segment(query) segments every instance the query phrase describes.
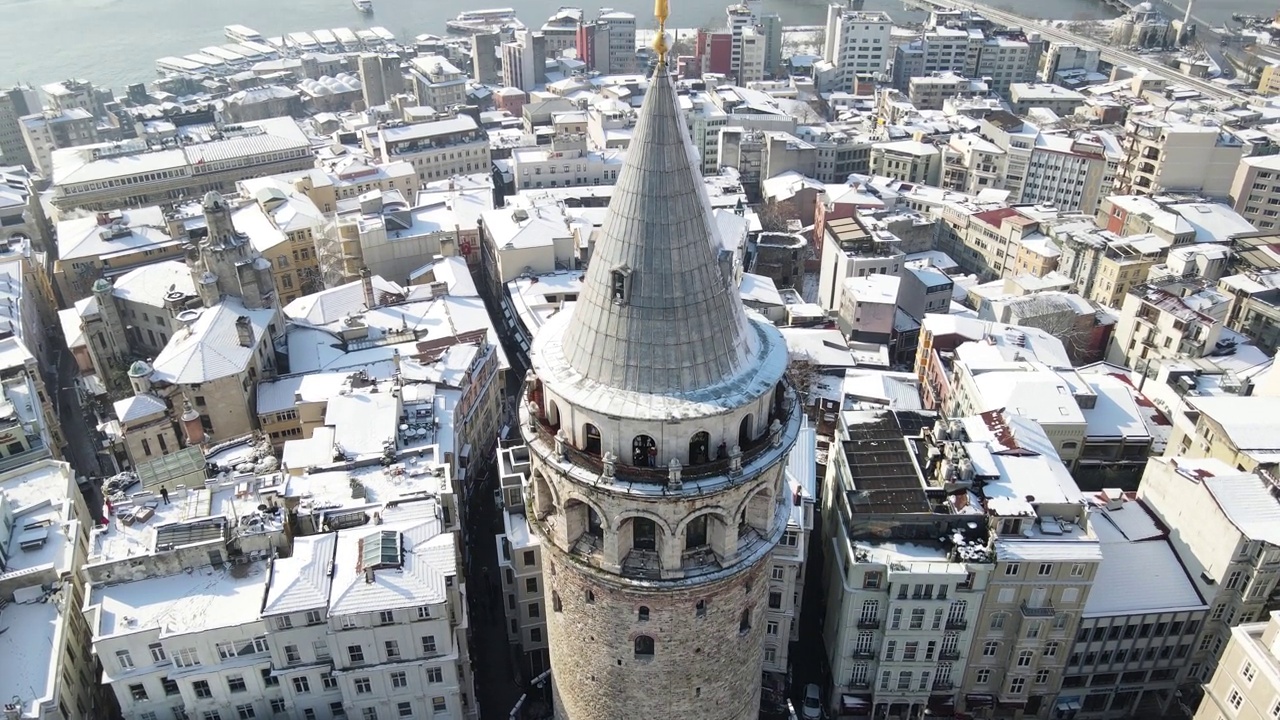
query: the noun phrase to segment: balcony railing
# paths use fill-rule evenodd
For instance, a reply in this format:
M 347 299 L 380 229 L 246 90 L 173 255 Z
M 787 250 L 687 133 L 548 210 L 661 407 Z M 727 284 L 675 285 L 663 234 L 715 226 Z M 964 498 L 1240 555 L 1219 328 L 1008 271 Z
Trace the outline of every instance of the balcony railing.
M 939 654 L 939 659 L 943 661 L 955 661 L 960 658 L 960 654 L 958 650 L 954 649 L 942 650 Z
M 948 681 L 935 681 L 933 684 L 933 690 L 938 691 L 948 691 L 952 690 L 956 687 L 952 681 L 946 680 Z
M 1036 618 L 1051 617 L 1055 615 L 1055 610 L 1052 605 L 1032 606 L 1025 600 L 1021 603 L 1021 611 L 1024 617 L 1034 617 Z
M 948 630 L 958 630 L 962 631 L 968 628 L 968 623 L 966 619 L 960 618 L 950 618 L 946 620 L 945 627 Z
M 612 465 L 614 476 L 623 481 L 659 484 L 668 484 L 672 471 L 660 463 L 656 467 L 638 466 L 624 463 L 620 459 Z M 680 467 L 681 480 L 688 480 L 712 477 L 729 474 L 734 462 L 733 458 L 717 458 L 706 462 Z M 561 446 L 568 462 L 596 473 L 604 474 L 606 464 L 600 455 L 583 451 L 564 441 Z M 741 448 L 740 464 L 744 467 L 773 448 L 774 432 L 766 431 Z M 556 435 L 561 428 L 548 424 L 540 407 L 535 404 L 534 425 L 538 437 L 555 451 L 557 447 Z M 770 425 L 775 418 L 784 430 L 791 418 L 789 409 L 771 416 Z M 787 396 L 789 401 L 795 397 L 788 389 Z
M 861 618 L 857 623 L 858 629 L 869 630 L 875 630 L 881 628 L 881 620 L 877 618 Z
M 876 655 L 875 649 L 863 648 L 857 648 L 852 653 L 852 657 L 855 659 L 874 659 Z

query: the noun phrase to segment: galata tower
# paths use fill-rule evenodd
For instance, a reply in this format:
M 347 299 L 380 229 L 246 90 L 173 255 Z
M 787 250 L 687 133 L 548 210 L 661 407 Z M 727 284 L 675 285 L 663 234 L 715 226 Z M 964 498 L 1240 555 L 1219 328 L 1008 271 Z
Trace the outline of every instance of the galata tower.
M 545 323 L 533 342 L 520 424 L 533 458 L 526 499 L 531 528 L 541 542 L 555 711 L 559 720 L 755 720 L 759 709 L 769 559 L 785 531 L 791 498 L 784 488 L 783 467 L 801 426 L 795 393 L 785 380 L 788 356 L 783 336 L 763 318 L 746 315 L 728 265 L 720 263 L 719 242 L 702 178 L 665 59 L 665 38 L 658 32 L 658 61 L 576 304 Z M 660 25 L 666 20 L 666 0 L 657 0 Z

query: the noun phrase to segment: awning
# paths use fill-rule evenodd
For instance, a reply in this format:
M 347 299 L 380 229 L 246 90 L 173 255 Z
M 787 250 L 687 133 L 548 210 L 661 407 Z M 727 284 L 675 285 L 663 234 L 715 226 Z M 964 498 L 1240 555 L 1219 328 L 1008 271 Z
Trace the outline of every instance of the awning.
M 995 696 L 988 694 L 966 694 L 965 697 L 966 706 L 971 709 L 985 707 L 992 707 L 995 703 Z

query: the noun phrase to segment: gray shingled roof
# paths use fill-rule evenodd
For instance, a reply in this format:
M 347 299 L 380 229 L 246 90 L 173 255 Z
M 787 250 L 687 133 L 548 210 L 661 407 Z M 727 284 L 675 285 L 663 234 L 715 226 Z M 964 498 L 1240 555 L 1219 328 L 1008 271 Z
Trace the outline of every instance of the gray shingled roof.
M 607 387 L 649 394 L 683 394 L 711 387 L 740 374 L 753 356 L 752 338 L 738 293 L 721 272 L 717 260 L 718 240 L 703 182 L 670 77 L 660 67 L 649 87 L 583 285 L 563 339 L 565 358 L 578 373 Z M 626 301 L 614 301 L 614 271 L 621 271 L 628 284 Z

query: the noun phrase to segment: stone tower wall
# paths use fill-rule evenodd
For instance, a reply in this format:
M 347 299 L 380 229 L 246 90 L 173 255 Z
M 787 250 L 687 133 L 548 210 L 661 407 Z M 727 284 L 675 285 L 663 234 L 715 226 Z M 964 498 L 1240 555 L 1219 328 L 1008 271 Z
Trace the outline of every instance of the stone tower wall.
M 645 588 L 639 583 L 618 583 L 555 548 L 544 549 L 544 583 L 548 591 L 547 616 L 557 720 L 648 720 L 656 718 L 683 718 L 703 720 L 754 720 L 759 709 L 767 582 L 770 553 L 725 579 L 682 587 Z M 635 657 L 635 637 L 643 634 L 654 638 L 654 654 L 649 660 Z M 740 632 L 742 610 L 750 610 L 750 629 Z M 648 621 L 638 619 L 641 605 L 649 609 Z M 706 601 L 705 616 L 699 617 L 697 602 Z

